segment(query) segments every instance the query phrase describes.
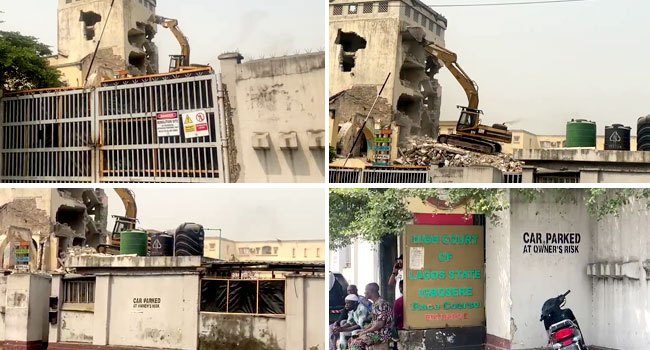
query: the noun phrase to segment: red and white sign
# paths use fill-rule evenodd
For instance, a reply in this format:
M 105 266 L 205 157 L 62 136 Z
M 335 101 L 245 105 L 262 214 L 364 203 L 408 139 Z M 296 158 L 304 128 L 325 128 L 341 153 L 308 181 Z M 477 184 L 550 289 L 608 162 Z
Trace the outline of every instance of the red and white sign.
M 182 115 L 183 123 L 183 127 L 185 138 L 193 138 L 200 137 L 209 136 L 209 126 L 207 118 L 207 115 L 205 111 L 197 111 L 195 112 L 186 113 Z
M 158 113 L 156 118 L 157 126 L 157 137 L 176 136 L 180 136 L 180 123 L 177 112 Z

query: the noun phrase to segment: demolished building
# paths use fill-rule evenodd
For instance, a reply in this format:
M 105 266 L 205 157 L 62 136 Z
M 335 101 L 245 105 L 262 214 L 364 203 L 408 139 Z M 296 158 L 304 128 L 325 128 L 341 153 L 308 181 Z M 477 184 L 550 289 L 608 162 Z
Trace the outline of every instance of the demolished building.
M 103 78 L 112 78 L 124 71 L 134 76 L 158 73 L 158 51 L 153 39 L 157 31 L 157 25 L 152 21 L 156 6 L 156 0 L 116 0 L 111 8 L 111 0 L 92 1 L 84 0 L 58 0 L 58 31 L 57 54 L 50 58 L 50 64 L 62 73 L 62 80 L 70 87 L 83 87 L 92 61 L 91 75 L 97 82 Z M 97 48 L 97 53 L 93 62 L 93 54 Z M 101 36 L 101 44 L 97 46 Z
M 24 242 L 29 244 L 29 252 L 25 257 L 26 270 L 48 272 L 61 268 L 60 258 L 64 258 L 70 248 L 82 246 L 96 247 L 106 241 L 107 233 L 108 206 L 107 197 L 103 189 L 56 189 L 44 188 L 42 189 L 0 189 L 0 248 L 2 252 L 2 268 L 13 269 L 20 263 L 11 258 L 16 254 L 10 254 L 15 243 Z
M 418 0 L 380 1 L 366 1 L 332 0 L 330 4 L 330 47 L 330 96 L 349 92 L 359 86 L 372 86 L 375 93 L 363 94 L 367 97 L 356 102 L 364 107 L 367 114 L 380 88 L 390 72 L 383 95 L 391 109 L 387 117 L 373 115 L 366 125 L 367 130 L 363 130 L 367 142 L 362 147 L 369 160 L 375 137 L 387 138 L 391 153 L 390 160 L 396 157 L 396 142 L 401 145 L 411 136 L 424 136 L 437 137 L 440 111 L 441 87 L 435 77 L 442 65 L 435 57 L 425 51 L 426 42 L 432 42 L 444 48 L 444 35 L 448 20 Z M 330 104 L 330 140 L 332 145 L 350 138 L 346 136 L 338 137 L 339 132 L 350 133 L 350 123 L 355 124 L 351 132 L 357 134 L 361 125 L 356 122 L 363 111 L 351 113 L 340 105 Z M 341 150 L 349 149 L 350 145 L 336 145 Z M 391 130 L 382 134 L 379 130 Z

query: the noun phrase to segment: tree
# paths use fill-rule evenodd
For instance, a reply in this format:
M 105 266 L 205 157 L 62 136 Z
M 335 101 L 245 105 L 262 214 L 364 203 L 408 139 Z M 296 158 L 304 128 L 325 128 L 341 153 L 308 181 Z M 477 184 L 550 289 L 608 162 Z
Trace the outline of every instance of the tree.
M 51 55 L 52 53 L 48 46 L 39 42 L 35 37 L 21 35 L 19 32 L 12 32 L 0 31 L 0 84 L 2 88 L 8 91 L 16 91 L 28 89 L 58 87 L 64 85 L 60 80 L 60 73 L 54 68 L 50 67 L 45 57 Z
M 492 223 L 499 224 L 498 213 L 510 207 L 510 200 L 506 189 L 456 188 L 454 189 L 331 189 L 329 194 L 330 218 L 330 248 L 334 250 L 348 245 L 358 239 L 378 243 L 386 235 L 400 235 L 408 223 L 413 219 L 413 214 L 407 209 L 408 199 L 423 200 L 430 198 L 438 198 L 457 205 L 461 203 L 467 213 L 484 214 Z M 611 215 L 617 216 L 622 208 L 637 200 L 646 201 L 646 209 L 650 209 L 650 189 L 598 189 L 590 188 L 583 191 L 583 202 L 592 216 L 599 220 Z M 534 202 L 543 191 L 550 191 L 555 196 L 555 200 L 560 204 L 571 202 L 578 204 L 570 192 L 578 189 L 513 189 L 513 194 L 529 202 Z

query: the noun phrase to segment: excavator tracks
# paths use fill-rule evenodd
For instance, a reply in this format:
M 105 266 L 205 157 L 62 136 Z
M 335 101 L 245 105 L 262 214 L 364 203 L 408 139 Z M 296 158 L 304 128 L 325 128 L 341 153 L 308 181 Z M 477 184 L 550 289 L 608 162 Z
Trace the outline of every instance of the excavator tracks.
M 497 143 L 492 142 L 476 138 L 474 138 L 452 134 L 453 135 L 440 135 L 438 138 L 438 142 L 443 143 L 462 148 L 481 153 L 490 154 L 499 153 L 501 150 L 501 145 Z

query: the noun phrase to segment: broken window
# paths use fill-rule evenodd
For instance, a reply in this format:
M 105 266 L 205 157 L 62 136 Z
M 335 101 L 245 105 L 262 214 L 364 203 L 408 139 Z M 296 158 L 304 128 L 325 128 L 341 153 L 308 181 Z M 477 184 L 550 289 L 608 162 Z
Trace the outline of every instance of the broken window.
M 208 312 L 229 313 L 240 314 L 285 314 L 285 280 L 237 280 L 215 279 L 203 279 L 201 282 L 201 312 Z
M 361 49 L 365 49 L 366 47 L 367 41 L 362 37 L 353 32 L 349 32 L 349 33 L 339 30 L 337 36 L 335 43 L 342 46 L 342 50 L 340 60 L 341 67 L 343 72 L 351 72 L 354 67 L 356 63 L 356 52 Z
M 348 7 L 348 14 L 357 14 L 358 10 L 358 5 L 356 4 L 350 4 Z
M 86 304 L 92 304 L 95 300 L 95 277 L 83 277 L 81 278 L 65 278 L 63 281 L 63 303 L 70 303 L 77 304 L 81 303 Z
M 86 40 L 92 40 L 95 36 L 95 25 L 102 20 L 101 15 L 91 11 L 87 12 L 81 11 L 80 14 L 80 21 L 84 23 L 84 32 Z
M 372 3 L 364 3 L 363 8 L 363 13 L 371 13 L 373 12 L 373 8 L 374 4 Z
M 343 10 L 343 6 L 341 5 L 334 5 L 333 8 L 333 15 L 342 15 Z

